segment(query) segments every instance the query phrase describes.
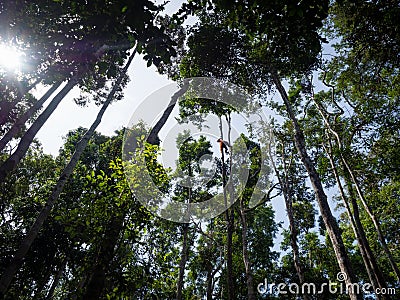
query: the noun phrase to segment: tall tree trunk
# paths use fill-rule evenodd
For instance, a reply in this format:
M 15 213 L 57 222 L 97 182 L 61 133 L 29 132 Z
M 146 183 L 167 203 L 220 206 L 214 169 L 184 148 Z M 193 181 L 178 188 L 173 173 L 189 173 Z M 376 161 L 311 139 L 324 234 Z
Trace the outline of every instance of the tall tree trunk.
M 113 217 L 113 218 L 106 230 L 101 244 L 100 249 L 97 255 L 96 261 L 85 292 L 81 299 L 96 300 L 100 298 L 104 289 L 105 282 L 107 271 L 112 260 L 114 256 L 115 248 L 121 232 L 123 228 L 124 214 L 122 213 Z
M 225 158 L 223 149 L 221 149 L 222 173 L 223 193 L 225 208 L 226 208 L 225 213 L 225 218 L 227 231 L 226 248 L 226 271 L 227 275 L 226 279 L 227 281 L 227 296 L 228 300 L 234 300 L 234 288 L 233 265 L 233 240 L 234 218 L 234 212 L 232 208 L 229 208 L 226 187 L 227 183 Z M 220 133 L 222 140 L 223 138 L 222 118 L 219 117 L 219 121 Z
M 372 221 L 377 232 L 378 238 L 381 244 L 383 249 L 389 260 L 391 266 L 396 275 L 398 283 L 400 281 L 400 272 L 394 259 L 388 247 L 384 236 L 381 230 L 380 223 L 378 219 L 372 210 L 367 203 L 363 193 L 357 179 L 354 174 L 351 168 L 342 152 L 343 146 L 341 139 L 338 133 L 331 127 L 329 122 L 327 118 L 323 112 L 323 109 L 315 99 L 314 102 L 319 112 L 323 119 L 325 124 L 331 133 L 335 136 L 340 152 L 339 156 L 342 163 L 350 176 L 351 180 L 355 186 L 358 195 L 366 211 L 370 217 Z M 357 203 L 352 206 L 358 208 Z M 378 282 L 382 281 L 380 278 Z
M 0 150 L 1 152 L 14 136 L 19 133 L 24 124 L 26 123 L 28 119 L 32 117 L 34 113 L 38 111 L 43 105 L 47 100 L 55 91 L 61 84 L 61 82 L 60 82 L 53 84 L 53 85 L 44 95 L 21 116 L 20 116 L 9 130 L 2 138 L 0 141 Z
M 271 157 L 271 163 L 274 171 L 277 177 L 279 184 L 281 187 L 284 198 L 286 209 L 288 215 L 290 235 L 290 243 L 292 248 L 294 264 L 299 281 L 299 282 L 302 287 L 305 282 L 305 273 L 303 265 L 300 260 L 299 247 L 297 241 L 298 234 L 298 230 L 294 220 L 293 209 L 292 205 L 293 201 L 291 198 L 289 183 L 288 178 L 288 172 L 285 161 L 284 164 L 284 168 L 285 174 L 284 178 L 282 178 L 275 164 L 270 146 L 270 144 L 268 148 L 269 152 L 269 157 Z M 304 300 L 311 300 L 308 294 L 302 295 Z
M 42 113 L 35 121 L 27 131 L 21 139 L 15 152 L 4 162 L 0 168 L 0 182 L 3 182 L 6 176 L 16 168 L 20 161 L 25 155 L 29 147 L 37 133 L 45 123 L 60 103 L 72 88 L 76 85 L 77 81 L 77 77 L 74 77 L 68 81 L 68 82 L 60 92 L 55 96 L 51 102 Z
M 120 85 L 135 54 L 135 50 L 129 58 L 127 63 L 116 81 L 111 91 L 99 112 L 95 120 L 89 129 L 78 143 L 76 147 L 75 151 L 67 165 L 60 176 L 58 181 L 46 202 L 39 215 L 21 243 L 10 263 L 5 270 L 5 271 L 0 280 L 0 297 L 5 294 L 13 278 L 18 270 L 21 266 L 24 258 L 29 250 L 33 242 L 36 238 L 44 222 L 48 217 L 55 202 L 58 198 L 63 189 L 63 188 L 78 162 L 80 157 L 98 125 L 99 125 L 104 114 L 113 99 L 116 92 Z
M 248 230 L 247 221 L 246 210 L 243 203 L 243 199 L 240 199 L 240 215 L 242 227 L 242 247 L 243 259 L 245 268 L 246 278 L 247 292 L 247 296 L 248 300 L 255 300 L 256 296 L 254 288 L 252 268 L 251 260 L 250 260 L 248 248 Z
M 295 132 L 295 144 L 301 160 L 307 171 L 319 205 L 320 212 L 330 238 L 341 272 L 346 274 L 345 284 L 349 285 L 357 282 L 342 239 L 338 224 L 333 216 L 320 178 L 307 152 L 305 142 L 304 134 L 300 126 L 293 110 L 287 94 L 276 72 L 272 70 L 272 79 L 285 104 L 288 115 L 293 124 Z M 363 298 L 361 294 L 354 293 L 353 290 L 349 291 L 349 295 L 352 300 Z
M 214 287 L 215 283 L 214 278 L 215 274 L 220 270 L 222 266 L 222 261 L 223 253 L 224 252 L 220 251 L 220 262 L 218 265 L 214 266 L 211 260 L 212 259 L 207 259 L 206 262 L 206 270 L 207 274 L 206 281 L 207 285 L 206 292 L 206 299 L 208 300 L 212 300 L 213 298 Z M 215 246 L 216 245 L 216 241 L 212 238 L 212 233 L 211 236 L 205 235 L 208 237 L 207 246 L 207 253 L 212 253 L 213 251 L 213 245 Z
M 353 196 L 350 190 L 350 197 L 353 210 L 351 210 L 348 199 L 345 194 L 336 166 L 333 159 L 332 152 L 332 146 L 330 140 L 328 136 L 329 149 L 325 149 L 329 159 L 331 166 L 338 188 L 349 218 L 351 226 L 358 242 L 359 247 L 364 264 L 369 278 L 375 291 L 378 288 L 384 289 L 386 286 L 382 273 L 373 254 L 366 236 L 364 229 L 360 220 L 359 214 L 358 205 Z M 377 295 L 377 299 L 388 299 L 386 295 Z
M 227 292 L 228 300 L 233 300 L 235 299 L 234 290 L 234 286 L 233 263 L 233 238 L 234 220 L 233 215 L 234 217 L 234 212 L 232 208 L 230 208 L 226 210 L 227 235 L 226 248 L 226 254 L 227 262 L 226 266 L 227 278 Z
M 339 190 L 342 199 L 349 217 L 349 219 L 357 240 L 359 244 L 360 252 L 370 280 L 376 291 L 378 287 L 382 289 L 386 288 L 386 284 L 381 271 L 373 254 L 371 249 L 363 227 L 359 217 L 359 213 L 357 201 L 353 198 L 353 193 L 350 193 L 351 204 L 353 208 L 353 212 L 351 211 L 348 200 L 346 196 L 338 174 L 336 166 L 333 158 L 331 137 L 328 134 L 327 138 L 328 142 L 328 149 L 324 146 L 326 152 L 328 156 Z M 314 103 L 328 130 L 332 133 L 335 138 L 340 151 L 342 151 L 343 145 L 339 135 L 332 127 L 327 116 L 327 112 L 319 102 L 314 99 Z M 377 295 L 378 299 L 387 299 L 387 296 L 383 295 Z M 340 158 L 343 164 L 344 158 L 342 152 L 340 152 Z M 347 186 L 351 189 L 351 184 Z M 346 181 L 349 182 L 348 178 Z
M 62 263 L 58 271 L 55 276 L 50 288 L 46 296 L 46 299 L 48 300 L 52 299 L 56 288 L 62 276 L 67 263 L 67 258 L 65 258 Z
M 12 111 L 16 108 L 17 103 L 25 96 L 27 95 L 29 91 L 35 87 L 42 79 L 43 78 L 39 77 L 30 85 L 25 88 L 22 87 L 22 83 L 20 82 L 16 79 L 12 79 L 12 80 L 17 87 L 17 94 L 15 99 L 13 99 L 13 102 L 8 102 L 6 101 L 0 102 L 0 126 L 4 125 L 6 123 L 10 116 Z M 4 84 L 7 85 L 7 83 Z
M 154 145 L 158 145 L 160 144 L 160 140 L 158 135 L 161 130 L 167 121 L 177 102 L 179 98 L 185 94 L 189 87 L 190 83 L 190 81 L 184 78 L 182 87 L 176 92 L 173 95 L 167 107 L 164 111 L 161 117 L 152 129 L 149 135 L 148 134 L 147 142 Z
M 389 260 L 390 266 L 391 264 L 392 269 L 396 275 L 398 283 L 400 283 L 400 272 L 398 267 L 389 249 L 384 236 L 381 229 L 380 222 L 378 218 L 369 206 L 365 198 L 357 179 L 354 174 L 350 166 L 347 161 L 341 153 L 341 159 L 348 172 L 353 183 L 360 200 L 364 207 L 364 208 L 372 221 L 378 236 L 378 238 L 385 253 Z
M 183 240 L 182 244 L 181 257 L 179 265 L 179 272 L 177 286 L 177 291 L 176 295 L 177 300 L 182 300 L 182 294 L 184 279 L 184 273 L 186 265 L 188 259 L 190 243 L 189 242 L 189 224 L 187 223 L 182 224 L 183 230 Z
M 213 282 L 212 269 L 212 265 L 210 264 L 208 264 L 207 273 L 207 281 L 206 298 L 208 300 L 213 300 Z

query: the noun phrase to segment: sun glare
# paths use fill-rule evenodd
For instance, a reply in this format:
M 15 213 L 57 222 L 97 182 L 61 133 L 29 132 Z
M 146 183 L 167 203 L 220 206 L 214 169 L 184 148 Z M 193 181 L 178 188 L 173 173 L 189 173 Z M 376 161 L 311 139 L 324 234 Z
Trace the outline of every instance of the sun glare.
M 21 53 L 16 49 L 8 46 L 2 45 L 0 45 L 0 69 L 3 69 L 7 71 L 17 72 L 19 70 L 20 64 Z

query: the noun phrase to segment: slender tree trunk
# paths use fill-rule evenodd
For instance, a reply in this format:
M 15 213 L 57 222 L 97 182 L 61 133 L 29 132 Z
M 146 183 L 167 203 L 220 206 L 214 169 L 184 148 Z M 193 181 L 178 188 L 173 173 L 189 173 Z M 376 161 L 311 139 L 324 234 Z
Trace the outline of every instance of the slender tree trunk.
M 227 269 L 227 292 L 228 300 L 232 300 L 235 299 L 234 291 L 234 287 L 233 264 L 233 234 L 234 222 L 233 217 L 234 213 L 232 208 L 230 208 L 226 211 L 226 215 L 227 221 L 226 219 L 227 227 L 227 238 L 226 245 L 227 251 L 226 249 L 227 263 L 226 267 Z
M 189 254 L 190 243 L 189 240 L 189 223 L 184 223 L 182 226 L 183 231 L 182 233 L 183 237 L 181 254 L 181 258 L 179 264 L 179 272 L 177 286 L 177 290 L 176 294 L 177 300 L 182 300 L 182 293 L 184 282 L 184 273 Z M 192 198 L 192 189 L 190 186 L 188 189 L 188 196 L 187 201 L 188 205 L 191 202 Z M 193 174 L 191 165 L 189 163 L 188 168 L 188 175 L 193 178 Z
M 28 119 L 32 117 L 34 113 L 38 111 L 43 105 L 47 100 L 55 91 L 61 84 L 61 82 L 60 82 L 53 84 L 53 85 L 36 103 L 32 106 L 19 118 L 17 120 L 9 130 L 2 138 L 0 141 L 0 150 L 1 152 L 14 136 L 19 133 L 24 124 L 26 123 Z
M 172 96 L 167 108 L 164 111 L 161 117 L 152 129 L 150 133 L 147 138 L 147 142 L 153 145 L 158 145 L 160 144 L 160 140 L 158 135 L 161 130 L 167 121 L 177 102 L 179 98 L 185 94 L 189 87 L 190 83 L 190 81 L 186 79 L 184 79 L 182 87 Z
M 254 288 L 252 268 L 252 266 L 249 255 L 248 246 L 248 230 L 246 213 L 245 208 L 243 204 L 243 199 L 240 199 L 240 213 L 242 228 L 242 246 L 243 258 L 245 269 L 246 274 L 247 296 L 248 300 L 255 300 L 256 296 Z
M 212 268 L 211 264 L 208 264 L 207 275 L 207 287 L 206 294 L 207 300 L 213 300 L 213 283 Z
M 344 153 L 340 152 L 340 159 L 351 178 L 351 180 L 355 186 L 358 195 L 366 211 L 370 217 L 372 221 L 377 232 L 378 238 L 389 260 L 391 266 L 396 275 L 398 283 L 400 280 L 400 272 L 394 259 L 388 247 L 384 236 L 381 230 L 379 221 L 367 203 L 360 186 L 351 168 L 343 154 Z M 330 131 L 335 137 L 340 150 L 341 151 L 343 147 L 341 139 L 339 135 L 336 131 L 332 129 L 328 120 L 324 113 L 322 108 L 317 101 L 313 100 L 319 112 L 323 119 L 325 124 Z M 357 204 L 354 206 L 358 209 Z M 382 280 L 379 278 L 378 282 Z
M 320 212 L 330 238 L 341 272 L 346 274 L 345 284 L 350 285 L 358 282 L 357 281 L 350 263 L 341 235 L 338 224 L 333 216 L 329 206 L 327 197 L 324 191 L 322 183 L 320 178 L 307 152 L 305 142 L 304 134 L 293 111 L 292 107 L 287 94 L 276 72 L 274 70 L 271 75 L 274 82 L 283 100 L 290 119 L 293 124 L 295 132 L 295 144 L 301 160 L 307 171 L 319 205 Z M 362 294 L 357 294 L 350 290 L 349 295 L 352 300 L 358 299 L 362 299 Z
M 55 276 L 50 288 L 46 296 L 46 299 L 48 300 L 52 299 L 53 296 L 56 288 L 62 276 L 67 263 L 67 259 L 65 258 L 62 263 L 56 275 Z
M 377 232 L 378 238 L 386 255 L 388 258 L 391 266 L 396 275 L 398 283 L 400 283 L 400 272 L 398 267 L 389 249 L 384 236 L 381 229 L 380 222 L 377 216 L 373 212 L 369 206 L 366 200 L 359 184 L 350 166 L 347 161 L 342 154 L 341 159 L 347 170 L 349 174 L 354 185 L 360 200 L 364 207 L 364 208 L 371 219 Z
M 382 289 L 386 288 L 386 284 L 382 273 L 372 252 L 363 227 L 359 217 L 359 213 L 357 201 L 353 198 L 353 193 L 350 194 L 351 203 L 353 208 L 353 212 L 351 211 L 348 200 L 346 196 L 338 174 L 336 166 L 333 159 L 332 150 L 332 145 L 330 136 L 327 136 L 328 142 L 328 149 L 324 146 L 326 152 L 329 158 L 330 162 L 339 191 L 349 217 L 350 223 L 352 227 L 359 245 L 360 251 L 370 280 L 376 291 L 378 287 Z M 314 102 L 327 128 L 335 137 L 340 151 L 342 150 L 342 142 L 339 135 L 331 126 L 326 115 L 326 111 L 314 98 Z M 387 295 L 377 295 L 378 299 L 387 299 Z M 340 152 L 340 157 L 343 163 L 344 156 Z M 351 184 L 347 186 L 351 189 Z
M 0 297 L 5 294 L 13 278 L 20 267 L 21 267 L 22 263 L 32 244 L 36 238 L 44 222 L 48 217 L 55 202 L 58 198 L 63 189 L 63 188 L 78 162 L 80 157 L 98 125 L 99 125 L 104 114 L 113 99 L 116 92 L 120 85 L 135 54 L 134 51 L 129 58 L 127 63 L 115 83 L 111 91 L 99 112 L 95 120 L 89 129 L 78 143 L 72 157 L 63 171 L 57 183 L 53 189 L 52 192 L 46 202 L 39 215 L 21 243 L 10 263 L 6 269 L 0 280 Z
M 338 174 L 336 166 L 333 159 L 331 142 L 332 141 L 328 140 L 329 144 L 329 149 L 330 150 L 326 149 L 331 166 L 338 188 L 349 218 L 351 226 L 358 242 L 362 258 L 369 278 L 375 291 L 378 288 L 384 289 L 386 286 L 382 273 L 372 252 L 359 216 L 358 206 L 350 190 L 350 197 L 353 209 L 353 213 L 349 205 L 349 201 L 344 192 L 344 190 Z M 388 299 L 386 295 L 377 295 L 378 299 Z
M 100 247 L 92 274 L 90 277 L 87 288 L 84 294 L 81 299 L 86 300 L 98 300 L 101 296 L 104 289 L 105 282 L 107 271 L 112 260 L 114 256 L 115 248 L 116 245 L 123 227 L 124 215 L 122 212 L 120 215 L 114 217 L 110 223 L 106 230 Z
M 228 201 L 226 189 L 227 180 L 226 175 L 226 168 L 224 152 L 225 151 L 221 150 L 222 170 L 223 192 L 224 202 L 226 210 L 225 211 L 225 215 L 227 231 L 226 250 L 226 267 L 227 279 L 226 277 L 227 283 L 227 294 L 228 300 L 234 300 L 234 293 L 233 295 L 234 288 L 233 265 L 233 240 L 234 218 L 234 213 L 233 209 L 228 206 Z M 222 119 L 219 116 L 219 123 L 221 138 L 223 139 Z
M 25 88 L 20 87 L 22 85 L 16 78 L 14 83 L 17 87 L 17 93 L 16 97 L 13 102 L 8 102 L 6 101 L 0 102 L 0 126 L 4 125 L 7 121 L 13 109 L 15 109 L 17 104 L 23 97 L 27 95 L 29 91 L 35 87 L 41 80 L 42 78 L 40 77 L 38 78 L 37 78 L 35 82 Z
M 188 239 L 189 231 L 189 223 L 185 223 L 181 226 L 183 226 L 183 240 L 182 244 L 181 257 L 179 265 L 179 275 L 177 285 L 177 297 L 176 295 L 177 300 L 182 300 L 182 293 L 184 281 L 184 273 L 187 261 L 188 260 L 189 250 L 190 245 L 189 244 L 189 237 Z
M 70 79 L 61 91 L 55 96 L 51 102 L 42 113 L 35 121 L 27 131 L 21 139 L 16 150 L 3 164 L 0 168 L 0 182 L 3 182 L 6 176 L 16 168 L 20 161 L 25 155 L 29 147 L 37 133 L 45 123 L 57 107 L 58 105 L 75 85 L 77 81 L 76 77 Z
M 299 281 L 299 282 L 302 287 L 305 282 L 305 272 L 302 264 L 300 260 L 299 246 L 297 242 L 298 232 L 297 227 L 294 220 L 293 211 L 292 205 L 293 201 L 291 198 L 289 190 L 290 189 L 288 179 L 288 171 L 286 167 L 286 163 L 284 163 L 285 176 L 282 178 L 277 169 L 275 163 L 273 159 L 272 152 L 269 145 L 269 155 L 271 158 L 271 163 L 278 180 L 279 184 L 281 187 L 284 198 L 286 208 L 288 216 L 290 233 L 290 241 L 293 253 L 294 264 Z M 311 300 L 308 294 L 302 295 L 304 300 Z

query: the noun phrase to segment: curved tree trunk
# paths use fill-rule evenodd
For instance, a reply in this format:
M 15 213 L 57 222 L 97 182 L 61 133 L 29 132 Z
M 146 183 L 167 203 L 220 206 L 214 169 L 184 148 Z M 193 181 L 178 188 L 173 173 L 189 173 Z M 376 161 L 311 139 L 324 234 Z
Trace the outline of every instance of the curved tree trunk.
M 355 186 L 358 195 L 367 213 L 371 219 L 377 232 L 378 238 L 381 244 L 384 251 L 388 258 L 391 266 L 397 278 L 397 281 L 400 282 L 400 272 L 394 259 L 388 247 L 384 236 L 381 230 L 380 223 L 378 219 L 367 203 L 363 193 L 359 184 L 350 166 L 347 161 L 342 152 L 340 152 L 339 157 L 344 167 L 343 169 L 347 170 L 347 171 L 350 176 L 351 180 Z M 315 99 L 314 102 L 319 112 L 323 119 L 325 124 L 329 130 L 335 137 L 340 150 L 342 150 L 343 147 L 341 139 L 339 135 L 330 125 L 327 118 L 323 112 L 322 108 Z M 378 274 L 381 272 L 377 272 L 377 282 L 383 283 L 383 276 Z M 358 206 L 356 202 L 353 202 L 353 209 L 357 209 L 358 213 Z M 369 247 L 369 243 L 367 243 L 368 249 Z M 362 234 L 365 231 L 361 232 L 360 233 Z
M 34 113 L 38 111 L 43 105 L 47 100 L 55 91 L 61 84 L 61 82 L 60 82 L 53 84 L 53 85 L 36 103 L 32 106 L 19 118 L 16 121 L 6 134 L 4 135 L 0 141 L 0 150 L 1 152 L 14 136 L 19 133 L 24 124 L 26 123 L 28 119 L 32 117 Z
M 185 94 L 189 87 L 190 81 L 186 79 L 184 79 L 182 87 L 176 92 L 174 94 L 171 98 L 171 99 L 167 107 L 164 111 L 161 117 L 152 129 L 147 138 L 147 142 L 153 145 L 158 145 L 160 144 L 160 140 L 158 135 L 161 130 L 167 121 L 177 102 L 179 98 Z
M 351 168 L 347 162 L 343 155 L 341 155 L 341 159 L 347 170 L 355 187 L 360 200 L 364 207 L 364 208 L 371 219 L 376 230 L 378 237 L 383 249 L 389 260 L 391 266 L 396 275 L 398 283 L 400 283 L 400 272 L 398 267 L 389 249 L 384 236 L 381 229 L 380 222 L 376 215 L 373 212 L 366 201 L 366 200 L 359 184 Z
M 0 182 L 3 182 L 6 176 L 16 168 L 20 161 L 25 155 L 28 149 L 37 133 L 45 123 L 60 103 L 72 88 L 76 85 L 77 81 L 77 77 L 74 77 L 68 81 L 68 82 L 60 92 L 55 96 L 51 102 L 42 113 L 35 121 L 27 131 L 21 139 L 15 152 L 4 162 L 0 168 Z
M 306 169 L 316 196 L 320 211 L 322 217 L 331 241 L 341 272 L 343 272 L 347 275 L 345 283 L 348 285 L 358 283 L 355 276 L 342 239 L 338 224 L 332 213 L 320 178 L 307 152 L 305 142 L 304 134 L 294 113 L 286 91 L 282 85 L 277 73 L 274 70 L 271 75 L 274 83 L 284 102 L 289 118 L 293 124 L 295 132 L 295 138 L 294 142 L 302 162 Z M 352 300 L 361 299 L 363 298 L 361 294 L 353 293 L 353 290 L 349 291 L 349 295 Z
M 116 92 L 120 85 L 135 54 L 134 51 L 129 58 L 124 68 L 115 83 L 111 91 L 99 112 L 95 120 L 89 129 L 78 143 L 76 147 L 75 151 L 67 165 L 60 176 L 58 181 L 46 202 L 39 215 L 21 243 L 10 263 L 5 270 L 5 271 L 0 280 L 0 297 L 5 294 L 13 278 L 18 270 L 21 266 L 24 258 L 28 252 L 33 242 L 36 238 L 44 222 L 48 217 L 55 202 L 61 193 L 63 188 L 78 162 L 80 157 L 98 125 L 99 125 L 104 114 L 113 99 Z
M 329 150 L 325 149 L 328 155 L 331 166 L 340 194 L 349 217 L 350 223 L 356 238 L 358 242 L 362 258 L 369 278 L 375 290 L 378 288 L 384 289 L 386 286 L 382 273 L 378 265 L 375 257 L 372 252 L 359 216 L 358 205 L 353 196 L 350 190 L 350 196 L 351 202 L 353 209 L 353 213 L 350 207 L 348 198 L 346 196 L 341 182 L 338 174 L 336 166 L 333 159 L 330 140 L 328 140 L 329 144 Z M 386 295 L 377 295 L 378 299 L 388 299 Z
M 381 271 L 373 254 L 371 249 L 363 227 L 359 217 L 359 213 L 357 201 L 354 199 L 352 191 L 350 195 L 351 204 L 353 208 L 353 212 L 351 211 L 348 200 L 344 192 L 337 170 L 336 166 L 333 159 L 331 137 L 328 135 L 328 149 L 324 146 L 326 152 L 328 156 L 339 190 L 342 199 L 349 217 L 349 219 L 359 245 L 360 250 L 369 278 L 375 289 L 379 288 L 383 289 L 387 287 Z M 326 115 L 326 111 L 314 98 L 314 103 L 328 130 L 335 136 L 337 144 L 340 150 L 342 150 L 342 142 L 339 135 L 331 126 Z M 387 299 L 387 296 L 383 295 L 377 295 L 378 299 Z M 340 153 L 340 158 L 343 164 L 345 162 L 342 153 Z M 351 185 L 347 184 L 349 190 L 351 189 Z M 346 183 L 350 180 L 346 179 Z

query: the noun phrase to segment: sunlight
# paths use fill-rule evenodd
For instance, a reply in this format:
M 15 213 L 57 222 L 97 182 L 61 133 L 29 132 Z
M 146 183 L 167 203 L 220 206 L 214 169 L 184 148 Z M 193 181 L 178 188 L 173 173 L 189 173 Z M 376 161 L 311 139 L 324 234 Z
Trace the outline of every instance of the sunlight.
M 3 69 L 7 71 L 17 72 L 20 66 L 21 60 L 20 62 L 21 53 L 16 49 L 12 47 L 4 45 L 0 45 L 0 69 Z

